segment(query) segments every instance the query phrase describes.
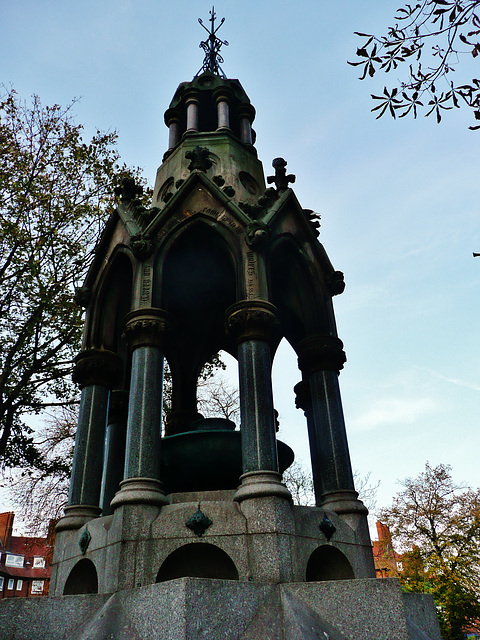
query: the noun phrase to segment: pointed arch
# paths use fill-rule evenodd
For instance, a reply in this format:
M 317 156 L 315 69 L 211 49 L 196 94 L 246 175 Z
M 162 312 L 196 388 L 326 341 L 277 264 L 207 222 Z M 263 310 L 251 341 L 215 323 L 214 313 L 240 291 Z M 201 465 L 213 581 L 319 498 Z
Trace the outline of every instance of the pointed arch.
M 119 353 L 121 349 L 121 337 L 124 327 L 124 319 L 127 313 L 131 310 L 132 302 L 133 276 L 133 268 L 130 256 L 119 248 L 115 253 L 105 270 L 96 292 L 93 308 L 91 333 L 93 345 L 102 348 Z
M 283 335 L 294 348 L 298 342 L 307 336 L 314 333 L 329 333 L 330 315 L 326 301 L 325 291 L 319 284 L 319 280 L 315 267 L 307 258 L 304 252 L 290 236 L 284 236 L 273 246 L 268 259 L 268 267 L 269 284 L 273 303 L 277 308 Z
M 225 310 L 237 300 L 237 268 L 231 245 L 225 237 L 225 233 L 219 233 L 217 222 L 197 217 L 191 224 L 183 225 L 156 261 L 154 268 L 154 283 L 153 304 L 166 310 L 174 319 L 175 329 L 169 361 L 172 375 L 172 413 L 167 424 L 168 436 L 188 429 L 190 423 L 199 417 L 196 406 L 197 379 L 202 367 L 212 356 L 222 349 L 228 349 L 228 342 L 225 332 Z

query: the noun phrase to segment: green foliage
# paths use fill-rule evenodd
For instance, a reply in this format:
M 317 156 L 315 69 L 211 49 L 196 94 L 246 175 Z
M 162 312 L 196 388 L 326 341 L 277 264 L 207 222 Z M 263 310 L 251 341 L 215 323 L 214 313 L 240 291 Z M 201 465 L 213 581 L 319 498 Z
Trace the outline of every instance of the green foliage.
M 379 103 L 371 111 L 378 111 L 377 119 L 387 112 L 394 118 L 411 114 L 416 118 L 418 112 L 424 110 L 426 116 L 434 114 L 439 124 L 444 112 L 464 104 L 473 109 L 475 119 L 480 120 L 480 81 L 474 78 L 465 84 L 453 81 L 452 76 L 457 69 L 459 54 L 466 53 L 477 59 L 480 52 L 480 19 L 477 14 L 480 0 L 424 0 L 414 5 L 406 4 L 397 10 L 395 25 L 388 28 L 388 34 L 378 37 L 371 34 L 356 32 L 357 36 L 367 39 L 357 50 L 356 55 L 360 60 L 348 64 L 361 67 L 363 71 L 360 79 L 371 77 L 379 70 L 390 73 L 400 67 L 408 66 L 407 79 L 400 82 L 390 90 L 385 87 L 382 96 L 371 95 Z M 480 124 L 469 128 L 473 130 L 480 129 Z
M 0 288 L 0 451 L 4 467 L 38 460 L 42 456 L 32 442 L 31 430 L 25 423 L 25 415 L 39 413 L 46 404 L 62 404 L 74 401 L 75 391 L 70 380 L 72 360 L 79 349 L 81 333 L 81 311 L 74 301 L 74 287 L 82 281 L 90 264 L 93 249 L 103 225 L 113 207 L 112 196 L 114 186 L 124 177 L 138 174 L 118 165 L 115 133 L 96 133 L 88 143 L 82 140 L 82 127 L 74 123 L 70 112 L 73 104 L 66 108 L 56 105 L 45 108 L 34 95 L 31 105 L 20 102 L 14 90 L 4 90 L 0 95 Z
M 404 552 L 401 579 L 406 590 L 431 593 L 435 599 L 444 640 L 462 640 L 465 628 L 480 617 L 480 489 L 473 490 L 453 484 L 451 469 L 447 464 L 433 468 L 427 463 L 424 471 L 416 478 L 408 478 L 402 483 L 404 490 L 395 497 L 391 507 L 380 512 L 380 519 L 388 525 L 397 549 Z

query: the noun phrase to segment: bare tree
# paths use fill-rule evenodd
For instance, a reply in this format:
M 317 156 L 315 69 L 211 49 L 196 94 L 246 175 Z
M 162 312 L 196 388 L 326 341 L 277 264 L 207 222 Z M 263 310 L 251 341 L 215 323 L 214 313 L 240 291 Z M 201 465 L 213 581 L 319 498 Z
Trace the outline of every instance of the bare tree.
M 73 453 L 77 420 L 77 406 L 67 406 L 51 410 L 44 427 L 36 437 L 35 444 L 41 454 L 36 465 L 32 465 L 21 471 L 16 470 L 6 473 L 6 482 L 11 494 L 20 518 L 26 525 L 29 534 L 34 535 L 45 534 L 49 520 L 59 518 L 68 501 L 69 482 Z

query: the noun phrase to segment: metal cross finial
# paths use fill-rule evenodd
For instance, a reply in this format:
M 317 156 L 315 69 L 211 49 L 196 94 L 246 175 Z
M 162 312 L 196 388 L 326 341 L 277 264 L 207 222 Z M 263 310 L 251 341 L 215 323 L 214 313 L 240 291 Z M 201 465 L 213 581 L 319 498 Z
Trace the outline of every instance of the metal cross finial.
M 219 52 L 222 45 L 228 46 L 229 43 L 225 40 L 219 39 L 216 34 L 220 27 L 224 24 L 225 18 L 222 18 L 218 26 L 215 29 L 215 22 L 216 16 L 213 5 L 210 13 L 210 20 L 211 25 L 210 30 L 205 26 L 201 18 L 197 18 L 201 26 L 210 34 L 207 40 L 201 42 L 199 46 L 205 51 L 205 56 L 202 68 L 198 72 L 195 77 L 204 72 L 210 72 L 221 77 L 226 78 L 226 77 L 219 64 L 225 62 Z

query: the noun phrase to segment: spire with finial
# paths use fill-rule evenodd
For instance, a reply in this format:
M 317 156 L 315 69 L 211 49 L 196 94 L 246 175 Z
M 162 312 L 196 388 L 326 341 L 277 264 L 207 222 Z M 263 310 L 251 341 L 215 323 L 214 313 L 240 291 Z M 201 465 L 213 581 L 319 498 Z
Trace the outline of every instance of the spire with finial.
M 226 79 L 224 72 L 219 65 L 224 62 L 223 58 L 220 54 L 220 50 L 222 45 L 228 46 L 229 43 L 225 40 L 222 40 L 217 37 L 217 32 L 224 22 L 226 18 L 222 18 L 219 25 L 215 28 L 215 23 L 216 15 L 214 9 L 213 5 L 210 13 L 210 20 L 211 25 L 210 30 L 205 26 L 201 18 L 197 18 L 202 27 L 207 31 L 209 35 L 207 40 L 201 42 L 199 46 L 205 51 L 205 57 L 202 67 L 196 75 L 195 77 L 204 72 L 208 72 Z

